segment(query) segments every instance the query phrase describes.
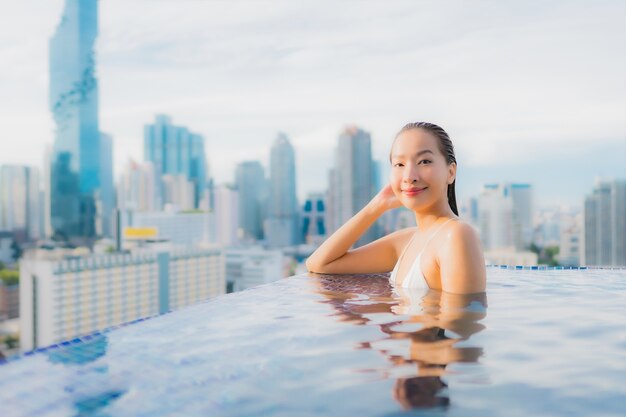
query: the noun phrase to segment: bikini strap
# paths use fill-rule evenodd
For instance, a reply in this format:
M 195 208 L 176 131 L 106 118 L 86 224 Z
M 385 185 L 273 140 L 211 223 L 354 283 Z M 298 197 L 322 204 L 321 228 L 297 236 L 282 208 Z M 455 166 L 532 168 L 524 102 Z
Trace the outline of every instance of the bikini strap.
M 414 239 L 417 234 L 417 232 L 414 232 L 411 238 L 407 244 L 405 246 L 401 254 L 398 259 L 398 262 L 403 259 L 405 253 L 408 248 Z
M 428 244 L 437 234 L 449 221 L 454 220 L 454 218 L 450 218 L 439 226 L 435 232 L 435 233 L 432 234 L 423 246 L 421 251 L 420 252 L 420 253 L 424 251 Z

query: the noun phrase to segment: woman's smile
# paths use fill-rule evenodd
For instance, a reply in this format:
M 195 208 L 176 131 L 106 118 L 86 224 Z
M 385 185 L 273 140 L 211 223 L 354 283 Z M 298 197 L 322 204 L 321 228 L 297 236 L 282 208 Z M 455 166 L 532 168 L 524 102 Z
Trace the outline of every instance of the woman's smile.
M 405 196 L 411 197 L 416 196 L 420 194 L 428 188 L 429 187 L 418 188 L 420 187 L 413 187 L 411 188 L 403 189 L 402 192 Z

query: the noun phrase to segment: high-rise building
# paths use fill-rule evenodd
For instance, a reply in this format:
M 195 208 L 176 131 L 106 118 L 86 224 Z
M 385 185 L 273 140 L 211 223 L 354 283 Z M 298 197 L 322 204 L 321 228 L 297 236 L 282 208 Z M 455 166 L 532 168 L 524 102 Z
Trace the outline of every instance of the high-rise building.
M 626 180 L 611 180 L 597 179 L 592 194 L 586 197 L 584 205 L 584 217 L 583 238 L 584 248 L 581 261 L 583 265 L 594 266 L 626 266 Z
M 479 226 L 483 245 L 487 250 L 509 248 L 519 251 L 527 250 L 532 242 L 533 231 L 532 218 L 533 220 L 532 187 L 528 184 L 506 183 L 502 184 L 484 184 L 479 200 Z
M 325 214 L 325 208 L 324 195 L 321 193 L 309 193 L 303 206 L 301 217 L 302 219 L 301 240 L 307 244 L 311 244 L 316 245 L 321 244 L 326 237 Z
M 376 192 L 374 181 L 378 178 L 373 169 L 374 166 L 371 153 L 371 137 L 369 133 L 354 126 L 349 126 L 339 136 L 334 161 L 334 166 L 329 175 L 327 223 L 330 233 L 335 231 L 368 203 Z M 361 246 L 376 239 L 379 234 L 376 223 L 356 242 L 356 246 Z
M 269 194 L 268 209 L 268 216 L 265 222 L 265 232 L 268 245 L 275 248 L 289 246 L 298 243 L 297 226 L 298 219 L 296 189 L 295 155 L 293 147 L 285 134 L 279 133 L 271 148 L 270 159 Z
M 66 0 L 62 17 L 50 42 L 50 106 L 56 127 L 54 144 L 50 162 L 50 193 L 51 225 L 55 233 L 66 238 L 89 242 L 95 238 L 97 232 L 98 210 L 105 210 L 101 199 L 108 200 L 105 194 L 113 188 L 103 183 L 109 179 L 102 171 L 103 159 L 98 117 L 98 84 L 96 76 L 96 63 L 94 47 L 98 31 L 98 0 Z
M 265 217 L 267 200 L 267 185 L 262 165 L 257 161 L 246 161 L 238 164 L 236 171 L 236 183 L 239 200 L 239 224 L 240 230 L 239 237 L 244 240 L 260 240 L 264 238 L 263 229 L 263 221 Z
M 2 165 L 0 169 L 0 230 L 11 231 L 19 241 L 40 239 L 42 235 L 40 220 L 40 187 L 38 170 L 33 167 L 13 165 Z
M 215 224 L 216 243 L 223 246 L 232 246 L 238 243 L 239 218 L 240 214 L 239 207 L 239 195 L 237 190 L 232 187 L 225 185 L 221 185 L 213 188 L 213 192 L 214 198 L 213 205 Z
M 173 125 L 170 117 L 165 115 L 157 115 L 154 123 L 145 125 L 144 130 L 144 152 L 145 160 L 152 162 L 159 175 L 181 175 L 193 185 L 193 207 L 198 207 L 206 189 L 207 173 L 207 165 L 204 146 L 204 139 L 202 135 L 193 133 L 185 127 Z
M 194 198 L 195 190 L 194 183 L 187 179 L 186 175 L 180 174 L 175 175 L 167 174 L 162 176 L 163 190 L 163 202 L 165 207 L 170 206 L 174 207 L 177 210 L 190 210 L 194 208 Z
M 100 139 L 100 158 L 101 180 L 100 195 L 97 199 L 99 206 L 98 214 L 99 220 L 97 227 L 98 231 L 97 235 L 101 236 L 110 237 L 113 235 L 113 212 L 115 205 L 115 191 L 113 183 L 113 141 L 111 136 L 101 132 Z
M 28 253 L 20 263 L 20 340 L 22 350 L 30 350 L 66 340 L 119 324 L 169 311 L 223 294 L 225 290 L 222 255 L 218 249 L 187 249 L 173 252 L 165 251 L 160 252 L 144 251 L 128 254 L 115 253 L 111 254 L 64 257 L 64 254 L 45 251 L 35 251 Z
M 42 215 L 43 217 L 43 236 L 48 237 L 52 237 L 53 231 L 51 220 L 51 160 L 53 153 L 53 148 L 52 144 L 46 144 L 44 152 L 43 186 L 43 199 L 42 203 L 43 211 Z
M 140 212 L 151 212 L 160 210 L 162 208 L 161 199 L 159 198 L 160 192 L 159 181 L 154 168 L 154 164 L 150 162 L 138 163 L 130 159 L 122 174 L 117 189 L 117 208 L 123 211 L 130 210 Z

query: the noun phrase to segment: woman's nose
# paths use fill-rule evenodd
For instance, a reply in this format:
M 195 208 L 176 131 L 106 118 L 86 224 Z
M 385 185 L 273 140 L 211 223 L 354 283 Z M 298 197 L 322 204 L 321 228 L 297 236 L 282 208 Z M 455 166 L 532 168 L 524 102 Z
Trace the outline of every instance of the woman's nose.
M 417 181 L 418 177 L 416 169 L 410 165 L 409 165 L 407 166 L 406 166 L 404 171 L 403 174 L 403 181 L 407 183 L 411 183 Z

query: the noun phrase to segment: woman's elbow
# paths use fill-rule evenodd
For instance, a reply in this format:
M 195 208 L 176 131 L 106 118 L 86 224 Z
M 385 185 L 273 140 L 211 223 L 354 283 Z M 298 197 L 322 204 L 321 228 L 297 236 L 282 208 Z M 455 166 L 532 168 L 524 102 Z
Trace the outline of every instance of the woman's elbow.
M 305 265 L 306 267 L 308 272 L 319 272 L 319 269 L 315 262 L 310 257 L 305 261 Z

